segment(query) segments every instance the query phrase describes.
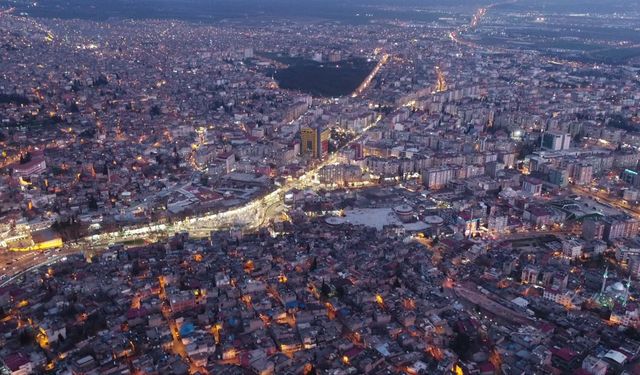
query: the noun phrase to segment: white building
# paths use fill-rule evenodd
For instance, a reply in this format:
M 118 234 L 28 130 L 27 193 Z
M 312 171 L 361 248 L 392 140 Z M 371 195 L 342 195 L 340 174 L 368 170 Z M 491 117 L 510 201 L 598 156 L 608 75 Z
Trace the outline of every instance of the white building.
M 553 131 L 548 131 L 543 134 L 541 141 L 541 147 L 546 150 L 550 150 L 555 151 L 565 150 L 570 148 L 571 136 L 569 133 L 565 133 Z
M 583 247 L 581 242 L 577 240 L 573 239 L 569 239 L 571 240 L 566 240 L 562 242 L 563 250 L 563 255 L 570 258 L 576 258 L 581 256 Z

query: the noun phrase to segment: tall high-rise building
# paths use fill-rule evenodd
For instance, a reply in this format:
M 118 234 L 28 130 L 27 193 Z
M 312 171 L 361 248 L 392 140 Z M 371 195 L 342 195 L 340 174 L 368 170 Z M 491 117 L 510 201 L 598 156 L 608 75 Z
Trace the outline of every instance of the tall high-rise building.
M 587 240 L 591 241 L 592 240 L 601 240 L 603 237 L 605 227 L 605 223 L 601 220 L 594 218 L 588 218 L 583 221 L 582 228 L 582 237 Z
M 564 133 L 552 131 L 546 131 L 542 136 L 541 145 L 542 149 L 554 151 L 565 150 L 570 148 L 571 136 L 569 133 Z
M 567 186 L 569 181 L 569 174 L 567 170 L 558 168 L 550 168 L 549 171 L 549 182 L 558 186 L 563 187 Z
M 522 190 L 526 192 L 532 196 L 540 196 L 542 193 L 542 189 L 543 185 L 542 181 L 536 178 L 530 177 L 524 179 L 522 187 Z
M 621 175 L 621 179 L 627 183 L 634 186 L 640 186 L 640 176 L 636 171 L 629 169 L 625 169 L 622 173 Z
M 622 238 L 631 238 L 638 234 L 638 231 L 640 227 L 640 223 L 636 219 L 624 216 L 623 214 L 615 217 L 608 217 L 604 219 L 604 224 L 603 239 L 610 241 Z
M 356 143 L 353 143 L 348 147 L 354 151 L 354 158 L 355 160 L 359 160 L 363 158 L 363 144 L 359 142 L 354 142 Z
M 574 167 L 573 179 L 576 185 L 587 185 L 591 183 L 593 178 L 593 165 L 585 163 L 580 163 Z
M 302 156 L 309 156 L 315 158 L 321 158 L 328 154 L 330 134 L 330 129 L 322 127 L 303 126 L 300 131 L 301 145 L 300 150 Z
M 444 188 L 448 182 L 453 181 L 456 177 L 456 173 L 459 167 L 443 166 L 438 167 L 434 167 L 426 169 L 422 174 L 423 181 L 427 188 L 432 190 L 436 190 Z

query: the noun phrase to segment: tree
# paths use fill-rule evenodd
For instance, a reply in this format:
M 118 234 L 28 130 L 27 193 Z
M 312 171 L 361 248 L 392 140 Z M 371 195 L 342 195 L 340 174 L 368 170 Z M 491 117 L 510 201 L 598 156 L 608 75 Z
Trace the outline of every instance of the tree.
M 584 134 L 581 130 L 580 132 L 574 135 L 573 139 L 574 143 L 578 143 L 577 144 L 581 143 L 581 142 L 584 137 Z
M 92 194 L 89 198 L 88 205 L 89 209 L 94 211 L 98 209 L 98 203 L 96 199 Z
M 133 263 L 132 265 L 131 274 L 134 277 L 136 277 L 140 275 L 142 271 L 142 268 L 139 262 L 140 261 L 136 259 Z
M 72 303 L 62 310 L 61 315 L 66 318 L 69 319 L 73 318 L 78 312 L 75 306 L 76 305 Z
M 204 186 L 208 186 L 209 178 L 208 176 L 203 174 L 203 175 L 200 176 L 200 184 Z
M 20 156 L 19 164 L 25 164 L 31 161 L 32 159 L 32 154 L 29 152 L 28 152 L 23 155 Z
M 321 292 L 323 295 L 328 297 L 331 292 L 331 288 L 325 283 L 324 279 L 323 279 L 321 287 Z
M 531 154 L 535 149 L 535 145 L 540 143 L 538 142 L 534 142 L 536 143 L 523 144 L 519 147 L 518 154 L 517 156 L 518 160 L 524 160 L 526 156 Z
M 94 137 L 96 133 L 95 128 L 90 128 L 82 131 L 79 135 L 79 137 L 86 139 L 90 139 Z
M 150 110 L 150 115 L 153 117 L 161 115 L 161 111 L 159 106 L 157 105 L 153 105 Z
M 64 172 L 64 170 L 60 167 L 55 165 L 51 167 L 51 173 L 56 176 L 59 176 L 63 174 Z
M 100 74 L 98 78 L 94 81 L 93 85 L 97 87 L 106 85 L 109 83 L 107 78 L 104 74 Z
M 78 80 L 74 80 L 72 84 L 72 91 L 74 92 L 78 92 L 81 88 L 82 87 L 80 81 Z
M 85 234 L 86 227 L 79 221 L 74 217 L 70 217 L 69 219 L 61 221 L 57 221 L 50 227 L 55 231 L 61 236 L 64 242 L 75 240 L 81 237 Z
M 486 255 L 482 255 L 477 258 L 477 264 L 483 267 L 490 267 L 492 263 L 490 258 Z
M 30 103 L 30 101 L 28 97 L 22 95 L 14 94 L 0 94 L 0 104 L 11 104 L 26 105 Z
M 630 339 L 638 341 L 639 339 L 640 341 L 640 333 L 636 328 L 630 327 L 624 331 L 624 335 Z
M 19 334 L 18 339 L 21 346 L 27 346 L 35 342 L 35 337 L 31 329 L 29 328 L 22 330 Z
M 402 287 L 400 280 L 400 278 L 398 277 L 394 277 L 394 281 L 392 285 L 393 287 L 397 289 L 398 288 Z
M 403 274 L 402 266 L 400 265 L 395 269 L 394 274 L 394 276 L 397 278 L 401 278 Z
M 620 129 L 628 131 L 634 131 L 637 129 L 629 123 L 628 119 L 619 114 L 615 114 L 610 116 L 606 121 L 605 119 L 605 124 L 609 127 L 617 128 Z
M 465 353 L 470 349 L 471 345 L 471 338 L 466 334 L 462 333 L 458 333 L 451 346 L 451 349 L 455 351 L 460 357 L 464 357 Z
M 103 329 L 107 328 L 107 323 L 106 319 L 101 312 L 97 312 L 88 316 L 83 327 L 83 333 L 84 338 L 89 338 L 87 337 L 93 336 L 99 331 Z

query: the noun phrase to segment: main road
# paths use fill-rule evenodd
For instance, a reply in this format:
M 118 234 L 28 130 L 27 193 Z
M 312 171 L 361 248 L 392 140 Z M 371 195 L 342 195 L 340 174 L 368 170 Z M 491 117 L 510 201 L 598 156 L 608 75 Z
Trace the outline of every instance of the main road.
M 617 198 L 611 198 L 608 194 L 604 194 L 599 191 L 592 191 L 589 187 L 585 187 L 577 185 L 570 185 L 569 190 L 573 193 L 584 198 L 588 198 L 593 199 L 595 198 L 596 202 L 601 204 L 604 203 L 620 210 L 632 217 L 636 219 L 640 219 L 640 211 L 634 207 L 633 207 L 628 204 L 624 200 Z
M 390 55 L 384 52 L 382 56 L 376 65 L 369 74 L 364 80 L 356 89 L 351 96 L 354 98 L 360 96 L 369 86 L 372 81 L 379 72 L 384 65 L 389 61 Z
M 238 228 L 248 231 L 255 230 L 269 223 L 271 219 L 280 216 L 284 209 L 283 201 L 285 193 L 292 189 L 303 189 L 316 186 L 315 177 L 321 168 L 338 162 L 337 152 L 315 164 L 299 178 L 289 179 L 282 185 L 264 196 L 250 201 L 244 205 L 222 212 L 212 213 L 189 217 L 172 223 L 151 223 L 141 226 L 123 228 L 117 231 L 91 235 L 79 240 L 72 244 L 66 244 L 60 249 L 50 252 L 27 252 L 23 253 L 9 252 L 0 253 L 0 288 L 33 269 L 59 261 L 68 255 L 84 251 L 96 253 L 107 248 L 112 244 L 143 241 L 152 243 L 155 239 L 169 236 L 174 233 L 183 232 L 188 232 L 195 237 L 205 237 L 215 230 Z M 384 53 L 375 67 L 353 94 L 353 97 L 359 96 L 367 87 L 390 58 L 389 54 Z M 370 126 L 364 129 L 349 142 L 342 146 L 338 151 L 343 150 L 364 137 L 369 129 L 374 126 L 381 120 L 380 116 Z
M 449 33 L 449 38 L 456 43 L 462 45 L 473 48 L 478 46 L 478 45 L 462 38 L 461 35 L 466 32 L 475 29 L 483 18 L 484 18 L 488 10 L 495 7 L 500 5 L 516 3 L 519 0 L 511 0 L 509 1 L 501 2 L 489 4 L 488 6 L 478 8 L 472 17 L 469 23 L 461 26 L 454 30 Z M 507 49 L 493 47 L 491 50 L 498 51 L 507 51 Z

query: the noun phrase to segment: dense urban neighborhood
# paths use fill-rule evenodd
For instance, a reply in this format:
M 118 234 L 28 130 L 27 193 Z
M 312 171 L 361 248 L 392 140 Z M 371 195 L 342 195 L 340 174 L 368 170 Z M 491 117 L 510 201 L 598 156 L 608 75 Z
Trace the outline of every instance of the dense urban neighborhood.
M 173 18 L 108 17 L 43 17 L 38 5 L 15 0 L 0 8 L 0 374 L 593 374 L 640 374 L 640 38 L 637 34 L 640 8 L 571 14 L 514 2 L 463 7 L 407 8 L 421 18 L 401 18 L 405 8 L 376 8 L 348 19 L 254 17 L 205 22 Z

